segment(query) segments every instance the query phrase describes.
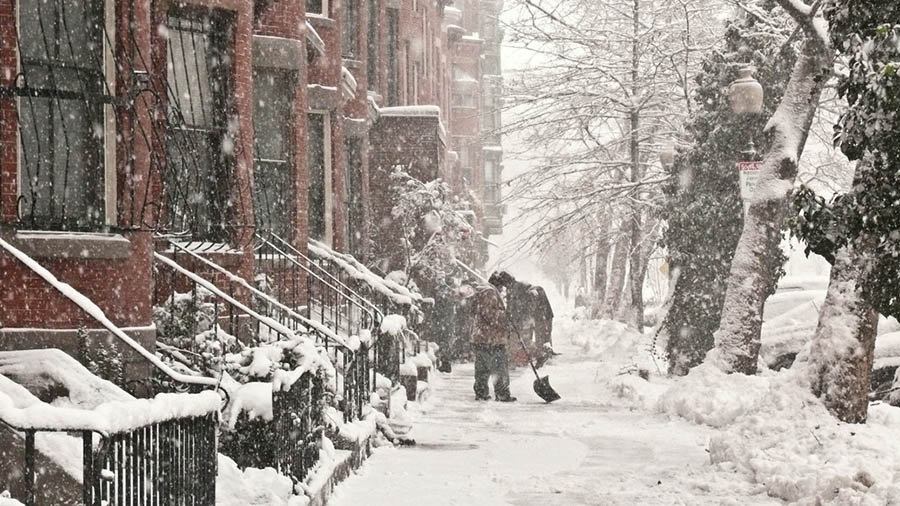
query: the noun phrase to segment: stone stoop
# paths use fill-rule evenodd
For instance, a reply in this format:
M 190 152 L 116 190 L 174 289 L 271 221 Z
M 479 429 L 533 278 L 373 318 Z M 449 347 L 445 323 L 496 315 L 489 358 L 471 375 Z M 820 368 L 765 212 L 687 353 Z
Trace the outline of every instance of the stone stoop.
M 372 452 L 371 436 L 360 443 L 354 444 L 352 449 L 346 450 L 336 450 L 337 454 L 336 461 L 329 469 L 319 469 L 309 481 L 310 485 L 307 494 L 309 498 L 308 506 L 326 506 L 337 485 L 346 479 L 365 462 Z

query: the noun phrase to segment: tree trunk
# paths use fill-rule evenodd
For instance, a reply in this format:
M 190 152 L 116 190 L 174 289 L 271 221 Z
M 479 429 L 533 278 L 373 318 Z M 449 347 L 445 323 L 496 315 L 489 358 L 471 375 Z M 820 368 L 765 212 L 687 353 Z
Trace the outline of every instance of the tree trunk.
M 606 300 L 602 314 L 603 318 L 612 319 L 616 314 L 622 299 L 622 294 L 625 283 L 627 268 L 627 264 L 629 249 L 629 236 L 621 232 L 614 248 L 611 273 L 609 285 L 606 295 Z
M 641 264 L 643 236 L 642 225 L 642 210 L 639 186 L 631 201 L 630 231 L 631 231 L 629 283 L 631 289 L 629 315 L 630 323 L 641 333 L 643 328 L 643 276 L 644 270 Z M 643 177 L 643 172 L 640 157 L 640 112 L 635 105 L 630 114 L 630 162 L 631 166 L 630 179 L 632 183 L 639 183 Z M 640 56 L 640 47 L 639 42 L 641 5 L 639 0 L 633 0 L 632 67 L 632 97 L 638 97 L 642 93 L 639 86 Z
M 765 127 L 772 138 L 772 144 L 764 158 L 757 190 L 751 199 L 740 240 L 731 266 L 720 328 L 715 334 L 716 349 L 715 358 L 718 367 L 727 372 L 756 374 L 760 343 L 763 305 L 772 288 L 780 265 L 778 252 L 781 239 L 781 232 L 789 207 L 789 197 L 797 172 L 797 163 L 804 147 L 817 106 L 823 82 L 822 72 L 830 67 L 833 52 L 821 42 L 808 34 L 779 107 Z
M 822 400 L 832 415 L 844 422 L 851 423 L 866 422 L 870 381 L 878 319 L 878 314 L 870 304 L 863 300 L 857 283 L 863 272 L 864 254 L 848 246 L 840 249 L 836 256 L 825 301 L 810 349 L 809 372 L 812 391 Z
M 599 240 L 596 247 L 594 271 L 593 276 L 593 300 L 591 314 L 591 318 L 599 318 L 603 309 L 604 302 L 606 298 L 608 277 L 607 272 L 609 261 L 609 257 L 611 246 L 608 236 L 609 230 L 609 223 L 608 219 L 603 219 L 601 223 L 601 227 L 599 231 Z

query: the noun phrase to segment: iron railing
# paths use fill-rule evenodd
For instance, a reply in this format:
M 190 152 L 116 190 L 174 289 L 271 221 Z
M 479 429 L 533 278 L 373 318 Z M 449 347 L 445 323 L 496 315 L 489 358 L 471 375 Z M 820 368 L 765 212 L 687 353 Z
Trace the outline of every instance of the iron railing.
M 365 341 L 356 346 L 348 341 L 347 325 L 342 325 L 337 310 L 334 318 L 317 321 L 302 314 L 208 258 L 193 251 L 189 247 L 170 240 L 172 259 L 160 253 L 154 253 L 157 261 L 170 269 L 171 273 L 187 279 L 190 284 L 191 298 L 197 297 L 198 287 L 205 289 L 212 301 L 213 321 L 220 321 L 220 310 L 227 315 L 230 335 L 255 344 L 286 339 L 298 334 L 307 334 L 324 347 L 329 357 L 342 374 L 335 374 L 334 390 L 346 420 L 353 420 L 361 416 L 363 404 L 368 400 L 368 392 L 374 387 L 374 371 L 370 371 L 369 348 Z M 227 286 L 228 294 L 215 284 L 178 263 L 179 258 L 186 258 L 218 277 Z M 253 308 L 235 299 L 235 288 L 244 292 L 254 299 Z M 176 287 L 178 282 L 175 278 L 169 280 L 170 287 Z
M 18 427 L 0 418 L 0 423 L 25 434 L 24 460 L 24 506 L 36 506 L 37 502 L 36 477 L 37 472 L 35 438 L 37 432 L 61 432 L 80 433 L 82 441 L 82 501 L 85 506 L 118 505 L 141 506 L 215 506 L 215 482 L 217 467 L 216 437 L 217 413 L 211 412 L 204 416 L 172 419 L 112 434 L 103 434 L 91 429 L 78 430 L 71 427 L 60 429 L 49 427 Z M 95 436 L 99 436 L 99 445 L 94 444 Z
M 57 290 L 65 297 L 81 309 L 102 327 L 112 334 L 119 341 L 132 349 L 152 366 L 154 371 L 164 377 L 181 391 L 197 391 L 207 389 L 217 389 L 224 394 L 216 379 L 179 373 L 160 360 L 157 356 L 147 350 L 108 319 L 102 311 L 85 296 L 69 285 L 61 282 L 45 268 L 28 256 L 2 239 L 0 239 L 0 249 L 4 250 Z
M 386 308 L 394 306 L 387 295 L 351 276 L 345 271 L 334 266 L 333 272 L 323 267 L 323 263 L 303 253 L 281 237 L 271 233 L 265 237 L 257 234 L 257 266 L 271 280 L 276 293 L 285 293 L 288 298 L 305 300 L 307 316 L 329 326 L 339 333 L 355 328 L 358 336 L 361 329 L 368 330 L 373 339 L 369 347 L 370 351 L 364 358 L 371 373 L 366 376 L 366 390 L 374 390 L 376 385 L 376 374 L 380 374 L 396 383 L 399 379 L 399 364 L 405 360 L 406 350 L 396 340 L 380 334 L 380 325 L 384 318 Z M 342 324 L 358 318 L 356 326 Z M 372 302 L 371 297 L 378 297 L 382 304 Z
M 282 442 L 275 450 L 274 466 L 280 473 L 290 477 L 297 482 L 302 482 L 319 457 L 319 444 L 324 428 L 323 410 L 324 388 L 321 376 L 305 373 L 287 391 L 273 391 L 273 426 L 276 441 Z

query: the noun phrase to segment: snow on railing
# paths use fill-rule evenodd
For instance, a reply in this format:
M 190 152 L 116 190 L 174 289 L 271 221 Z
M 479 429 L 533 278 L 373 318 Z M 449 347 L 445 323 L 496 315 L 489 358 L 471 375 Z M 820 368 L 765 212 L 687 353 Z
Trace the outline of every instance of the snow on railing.
M 323 243 L 313 240 L 309 240 L 309 250 L 312 255 L 320 259 L 331 261 L 353 278 L 362 281 L 383 295 L 387 296 L 394 303 L 400 305 L 411 305 L 426 302 L 425 298 L 418 294 L 412 292 L 406 287 L 389 279 L 377 275 L 356 259 L 350 255 L 338 253 Z
M 70 285 L 59 280 L 50 272 L 36 261 L 4 240 L 0 238 L 0 246 L 10 254 L 52 286 L 60 293 L 84 311 L 108 331 L 139 354 L 157 369 L 176 382 L 185 384 L 212 387 L 218 387 L 218 381 L 214 378 L 187 375 L 176 372 L 155 355 L 147 350 L 108 319 L 103 311 L 87 297 Z
M 261 261 L 272 260 L 281 260 L 306 273 L 308 277 L 307 296 L 312 298 L 311 287 L 309 282 L 311 277 L 317 281 L 323 290 L 327 289 L 335 298 L 335 306 L 339 297 L 366 315 L 371 324 L 377 323 L 383 315 L 378 307 L 361 295 L 356 292 L 316 264 L 307 257 L 298 251 L 286 241 L 275 234 L 271 234 L 272 238 L 279 242 L 279 246 L 257 233 L 257 238 L 261 243 L 257 249 L 257 259 Z M 337 329 L 339 325 L 339 312 L 335 313 L 338 308 L 332 307 L 332 318 Z M 325 296 L 321 295 L 321 309 L 324 313 L 325 303 Z M 311 318 L 314 309 L 310 304 L 308 308 Z M 310 265 L 303 265 L 298 258 L 305 260 Z M 269 248 L 271 252 L 264 252 L 261 248 Z M 321 314 L 323 321 L 325 315 Z M 358 335 L 362 329 L 357 330 Z M 324 278 L 319 272 L 328 278 Z
M 181 249 L 196 260 L 224 275 L 231 281 L 238 284 L 269 304 L 277 307 L 308 328 L 312 328 L 328 339 L 345 348 L 349 348 L 346 342 L 333 331 L 320 323 L 303 316 L 269 295 L 253 286 L 241 277 L 236 275 L 216 263 L 170 241 L 173 247 Z M 225 294 L 211 283 L 182 267 L 174 261 L 156 253 L 161 258 L 165 258 L 169 265 L 176 265 L 182 274 L 190 273 L 189 278 L 242 310 L 246 310 L 253 317 L 261 321 L 275 330 L 288 336 L 293 335 L 293 331 L 284 334 L 278 327 L 270 325 L 269 322 L 275 323 L 284 329 L 292 330 L 269 317 L 254 312 L 233 298 Z
M 269 327 L 277 333 L 285 337 L 291 337 L 296 335 L 296 331 L 272 318 L 259 313 L 222 291 L 212 283 L 200 276 L 185 268 L 174 261 L 159 253 L 154 253 L 154 258 L 200 286 L 208 290 L 212 293 L 238 309 L 245 312 L 249 316 Z M 322 327 L 323 332 L 325 336 L 343 347 L 347 347 L 346 343 L 336 334 L 326 328 Z

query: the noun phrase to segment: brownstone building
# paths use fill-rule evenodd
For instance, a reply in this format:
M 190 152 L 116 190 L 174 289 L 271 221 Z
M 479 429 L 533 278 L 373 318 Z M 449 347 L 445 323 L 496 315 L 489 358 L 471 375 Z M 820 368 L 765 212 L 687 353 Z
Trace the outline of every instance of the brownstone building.
M 167 240 L 196 245 L 194 252 L 220 264 L 247 281 L 260 273 L 257 236 L 278 237 L 305 256 L 309 239 L 366 260 L 389 233 L 384 226 L 391 208 L 387 199 L 390 170 L 400 165 L 422 180 L 444 178 L 457 191 L 475 198 L 477 227 L 486 235 L 501 231 L 499 125 L 499 1 L 458 0 L 456 6 L 445 0 L 135 0 L 49 0 L 0 0 L 0 236 L 10 248 L 0 249 L 0 349 L 52 346 L 74 351 L 77 328 L 100 332 L 98 322 L 11 253 L 14 248 L 86 297 L 114 323 L 152 352 L 156 339 L 150 310 L 159 297 L 154 254 L 168 251 Z M 189 268 L 221 284 L 218 278 L 195 261 Z

